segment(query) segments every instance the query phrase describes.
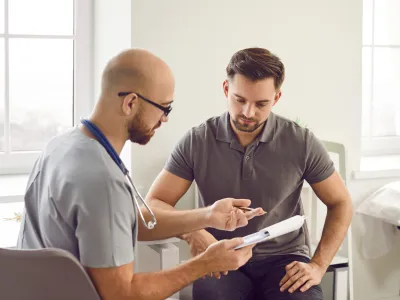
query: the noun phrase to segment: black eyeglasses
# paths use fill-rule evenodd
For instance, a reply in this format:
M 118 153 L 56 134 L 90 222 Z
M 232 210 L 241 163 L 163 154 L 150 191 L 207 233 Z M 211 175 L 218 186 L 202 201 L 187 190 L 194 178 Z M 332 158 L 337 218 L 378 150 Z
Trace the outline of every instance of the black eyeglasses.
M 148 99 L 137 93 L 133 92 L 119 92 L 118 95 L 119 97 L 123 97 L 133 93 L 137 95 L 138 97 L 156 107 L 164 112 L 165 116 L 168 116 L 171 111 L 172 111 L 172 107 L 170 103 L 167 107 L 165 107 L 154 102 Z

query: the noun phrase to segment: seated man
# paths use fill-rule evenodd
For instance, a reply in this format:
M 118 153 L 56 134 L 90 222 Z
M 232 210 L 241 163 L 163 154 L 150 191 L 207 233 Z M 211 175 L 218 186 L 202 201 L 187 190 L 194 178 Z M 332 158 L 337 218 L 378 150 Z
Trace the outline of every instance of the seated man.
M 87 270 L 102 299 L 108 300 L 131 299 L 165 299 L 195 280 L 211 272 L 234 270 L 243 265 L 252 256 L 252 246 L 236 252 L 233 248 L 242 243 L 242 239 L 225 240 L 212 245 L 201 255 L 173 269 L 152 273 L 134 273 L 134 250 L 138 228 L 143 237 L 148 231 L 156 238 L 164 238 L 212 226 L 219 229 L 230 230 L 247 225 L 248 219 L 260 214 L 260 210 L 250 213 L 243 213 L 235 206 L 250 206 L 250 201 L 246 199 L 224 199 L 199 212 L 188 211 L 184 217 L 164 219 L 162 214 L 158 216 L 155 229 L 148 230 L 140 220 L 132 198 L 135 193 L 125 177 L 125 168 L 118 157 L 127 140 L 144 145 L 148 142 L 162 123 L 168 121 L 174 89 L 174 79 L 168 66 L 159 58 L 144 50 L 131 49 L 123 52 L 110 61 L 103 72 L 101 95 L 90 118 L 82 121 L 82 125 L 53 139 L 47 146 L 33 168 L 25 196 L 25 211 L 17 247 L 24 249 L 36 249 L 50 247 L 63 249 L 73 254 Z
M 156 212 L 168 214 L 195 179 L 199 192 L 200 206 L 208 206 L 225 197 L 250 198 L 254 206 L 260 206 L 268 213 L 250 221 L 248 226 L 229 232 L 212 229 L 198 231 L 181 236 L 189 243 L 193 255 L 198 255 L 217 240 L 244 236 L 290 217 L 303 214 L 300 195 L 304 179 L 310 184 L 317 195 L 327 207 L 328 211 L 321 240 L 315 254 L 310 258 L 310 243 L 306 223 L 301 229 L 257 245 L 254 249 L 253 258 L 243 267 L 222 277 L 219 272 L 203 280 L 197 280 L 193 287 L 193 300 L 205 299 L 228 300 L 243 299 L 322 299 L 322 292 L 319 284 L 330 263 L 344 239 L 352 217 L 351 199 L 345 186 L 322 144 L 309 129 L 302 128 L 295 123 L 272 113 L 271 109 L 281 98 L 281 86 L 284 80 L 284 66 L 280 59 L 265 49 L 251 48 L 239 51 L 233 55 L 227 68 L 227 78 L 223 83 L 223 90 L 227 99 L 228 111 L 220 116 L 211 118 L 188 132 L 175 147 L 163 170 L 147 195 L 147 201 Z

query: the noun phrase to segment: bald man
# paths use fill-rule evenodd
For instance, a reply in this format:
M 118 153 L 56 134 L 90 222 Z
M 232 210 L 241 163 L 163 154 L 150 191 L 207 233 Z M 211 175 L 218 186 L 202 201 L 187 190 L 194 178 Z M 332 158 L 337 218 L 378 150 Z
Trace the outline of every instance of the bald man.
M 195 280 L 211 272 L 235 270 L 248 261 L 252 254 L 251 246 L 235 251 L 234 247 L 242 243 L 242 239 L 223 240 L 212 245 L 201 255 L 173 269 L 154 273 L 134 273 L 134 250 L 138 230 L 141 239 L 161 239 L 209 227 L 225 230 L 232 230 L 247 224 L 247 220 L 262 212 L 243 213 L 235 206 L 249 206 L 250 200 L 225 198 L 207 208 L 193 211 L 178 211 L 166 218 L 162 213 L 156 215 L 158 223 L 153 230 L 147 230 L 137 217 L 137 212 L 131 198 L 133 192 L 122 171 L 100 142 L 101 138 L 91 129 L 93 125 L 102 133 L 118 156 L 127 140 L 144 145 L 148 142 L 162 123 L 167 122 L 174 92 L 174 78 L 168 66 L 159 58 L 144 50 L 131 49 L 121 53 L 109 61 L 103 73 L 100 98 L 89 118 L 81 125 L 51 140 L 35 164 L 30 176 L 25 196 L 25 211 L 17 246 L 22 249 L 61 248 L 73 254 L 88 271 L 102 299 L 165 299 Z

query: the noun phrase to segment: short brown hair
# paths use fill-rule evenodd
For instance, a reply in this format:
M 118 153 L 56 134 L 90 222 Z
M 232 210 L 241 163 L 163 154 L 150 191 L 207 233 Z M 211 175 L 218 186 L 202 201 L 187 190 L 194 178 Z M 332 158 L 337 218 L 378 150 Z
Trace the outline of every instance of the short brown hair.
M 285 77 L 285 69 L 283 64 L 279 58 L 268 50 L 263 48 L 248 48 L 236 52 L 232 57 L 226 69 L 228 78 L 233 78 L 235 74 L 240 74 L 253 81 L 269 78 L 273 78 L 275 87 L 276 89 L 280 89 Z

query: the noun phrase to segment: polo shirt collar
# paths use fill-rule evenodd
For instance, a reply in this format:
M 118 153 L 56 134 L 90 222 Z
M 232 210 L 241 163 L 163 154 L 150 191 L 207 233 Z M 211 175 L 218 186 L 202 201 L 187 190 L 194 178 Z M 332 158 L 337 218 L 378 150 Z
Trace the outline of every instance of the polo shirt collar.
M 216 139 L 220 141 L 230 143 L 237 140 L 235 133 L 234 133 L 230 123 L 230 116 L 228 112 L 226 112 L 220 116 L 219 121 L 217 127 L 216 135 Z M 257 139 L 260 142 L 266 143 L 272 140 L 274 136 L 275 130 L 276 119 L 275 115 L 271 112 L 261 133 Z
M 216 136 L 217 140 L 224 142 L 230 143 L 232 140 L 236 139 L 236 137 L 231 127 L 230 121 L 230 117 L 228 112 L 226 112 L 220 116 L 219 121 L 217 125 L 217 129 Z
M 259 137 L 259 141 L 265 143 L 269 142 L 269 141 L 273 140 L 275 134 L 276 126 L 276 119 L 275 115 L 271 112 L 261 133 Z

